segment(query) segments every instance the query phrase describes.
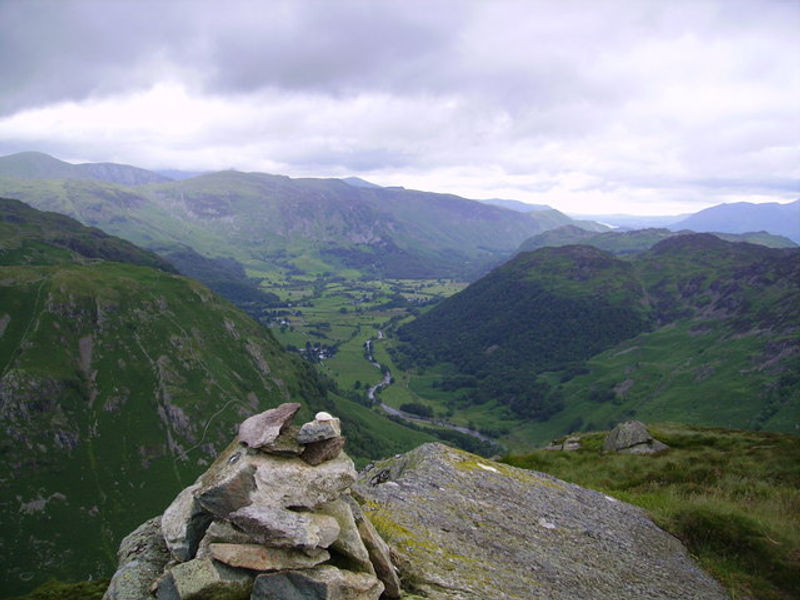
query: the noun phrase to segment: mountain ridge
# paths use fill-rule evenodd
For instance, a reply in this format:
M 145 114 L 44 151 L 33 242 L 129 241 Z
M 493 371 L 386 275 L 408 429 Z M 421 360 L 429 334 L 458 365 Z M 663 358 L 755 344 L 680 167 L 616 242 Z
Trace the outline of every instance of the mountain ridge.
M 525 240 L 518 248 L 517 253 L 530 251 L 547 246 L 561 246 L 573 244 L 590 245 L 617 255 L 624 255 L 644 252 L 660 241 L 669 237 L 694 233 L 688 230 L 673 230 L 665 228 L 650 228 L 634 230 L 595 232 L 579 228 L 574 225 L 567 225 L 543 232 Z M 762 232 L 731 233 L 709 232 L 717 237 L 731 242 L 740 241 L 754 243 L 770 247 L 794 247 L 798 245 L 789 238 Z
M 375 186 L 354 186 L 340 179 L 291 178 L 279 175 L 222 171 L 174 181 L 151 182 L 133 186 L 107 181 L 120 177 L 90 178 L 77 167 L 43 155 L 38 157 L 56 166 L 38 171 L 12 168 L 19 155 L 0 159 L 0 193 L 23 200 L 40 209 L 62 212 L 83 222 L 160 252 L 171 247 L 190 247 L 208 258 L 231 258 L 268 270 L 277 262 L 290 271 L 315 263 L 319 270 L 357 269 L 375 276 L 406 277 L 473 276 L 507 257 L 523 239 L 550 227 L 572 222 L 568 217 L 552 209 L 536 211 L 521 217 L 519 213 L 453 195 Z
M 132 186 L 170 181 L 170 178 L 156 172 L 129 165 L 108 162 L 98 163 L 84 163 L 74 164 L 63 161 L 41 152 L 23 152 L 0 157 L 0 175 L 28 178 L 43 179 L 89 179 Z

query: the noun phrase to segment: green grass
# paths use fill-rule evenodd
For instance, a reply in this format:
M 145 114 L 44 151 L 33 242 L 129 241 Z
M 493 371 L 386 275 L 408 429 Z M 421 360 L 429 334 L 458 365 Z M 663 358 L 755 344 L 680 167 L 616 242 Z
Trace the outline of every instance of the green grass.
M 7 600 L 101 600 L 110 580 L 104 579 L 94 581 L 73 583 L 67 583 L 55 581 L 48 582 L 38 587 L 25 596 L 18 596 Z
M 550 473 L 567 481 L 598 490 L 646 509 L 657 524 L 683 541 L 702 566 L 719 579 L 736 600 L 790 600 L 800 595 L 800 438 L 789 435 L 666 424 L 649 428 L 655 437 L 672 447 L 666 452 L 653 456 L 644 456 L 601 453 L 600 448 L 605 434 L 582 434 L 583 448 L 576 452 L 540 451 L 505 459 L 508 464 Z

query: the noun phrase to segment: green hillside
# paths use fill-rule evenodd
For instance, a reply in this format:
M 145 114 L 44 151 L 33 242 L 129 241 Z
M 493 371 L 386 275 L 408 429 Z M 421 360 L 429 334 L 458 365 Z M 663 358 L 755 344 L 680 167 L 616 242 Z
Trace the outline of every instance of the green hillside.
M 302 359 L 285 352 L 266 329 L 199 283 L 147 265 L 164 265 L 157 256 L 85 227 L 68 218 L 34 211 L 15 201 L 0 202 L 0 406 L 4 426 L 0 438 L 0 517 L 6 529 L 0 540 L 0 559 L 4 565 L 0 586 L 5 594 L 22 593 L 48 578 L 70 580 L 109 575 L 115 563 L 115 551 L 121 537 L 145 519 L 162 511 L 171 498 L 197 476 L 235 432 L 236 425 L 246 416 L 290 399 L 304 403 L 303 419 L 322 407 L 342 416 L 350 450 L 362 463 L 369 458 L 403 450 L 433 438 L 383 419 L 348 400 L 328 394 L 329 385 Z
M 568 431 L 606 427 L 626 417 L 797 432 L 800 402 L 800 252 L 725 241 L 706 233 L 668 238 L 629 261 L 584 245 L 550 248 L 522 254 L 398 330 L 399 345 L 393 350 L 394 365 L 407 373 L 407 387 L 437 412 L 493 433 L 511 448 L 533 447 Z
M 669 445 L 671 449 L 656 455 L 635 455 L 600 452 L 605 433 L 580 434 L 581 449 L 573 451 L 540 450 L 527 455 L 507 457 L 508 464 L 552 474 L 560 478 L 640 506 L 646 510 L 657 524 L 680 539 L 702 566 L 720 580 L 736 600 L 792 600 L 800 593 L 800 436 L 680 425 L 670 423 L 650 426 L 650 431 L 657 439 Z
M 400 329 L 398 337 L 403 343 L 397 358 L 403 364 L 430 366 L 440 363 L 452 363 L 460 376 L 441 381 L 444 387 L 472 387 L 461 396 L 461 402 L 481 405 L 495 399 L 518 417 L 545 421 L 563 407 L 563 397 L 538 378 L 536 373 L 568 368 L 587 359 L 599 351 L 644 330 L 648 324 L 640 307 L 644 299 L 631 265 L 590 247 L 573 246 L 562 249 L 550 249 L 520 256 L 440 304 L 428 313 Z

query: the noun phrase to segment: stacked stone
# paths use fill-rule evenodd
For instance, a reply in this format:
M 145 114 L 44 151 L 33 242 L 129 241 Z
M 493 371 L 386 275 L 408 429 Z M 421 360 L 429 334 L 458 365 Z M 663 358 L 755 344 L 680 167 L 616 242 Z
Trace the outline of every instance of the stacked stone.
M 212 597 L 218 600 L 371 600 L 400 597 L 400 585 L 385 544 L 348 493 L 357 476 L 351 459 L 342 450 L 344 444 L 339 419 L 323 412 L 299 428 L 290 423 L 301 405 L 288 403 L 246 419 L 240 426 L 238 437 L 194 484 L 181 492 L 161 517 L 160 529 L 171 559 L 150 589 L 159 600 L 199 600 Z

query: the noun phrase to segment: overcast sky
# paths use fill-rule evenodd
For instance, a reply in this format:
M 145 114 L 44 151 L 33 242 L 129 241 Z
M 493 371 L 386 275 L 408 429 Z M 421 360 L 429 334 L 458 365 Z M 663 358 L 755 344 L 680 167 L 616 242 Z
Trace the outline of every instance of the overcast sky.
M 360 176 L 376 183 L 455 193 L 473 198 L 501 197 L 546 204 L 574 213 L 677 214 L 729 201 L 788 201 L 800 197 L 800 0 L 759 1 L 601 0 L 550 0 L 244 1 L 0 0 L 0 154 L 36 149 L 71 162 L 121 162 L 149 168 L 200 170 L 232 168 L 300 176 Z

